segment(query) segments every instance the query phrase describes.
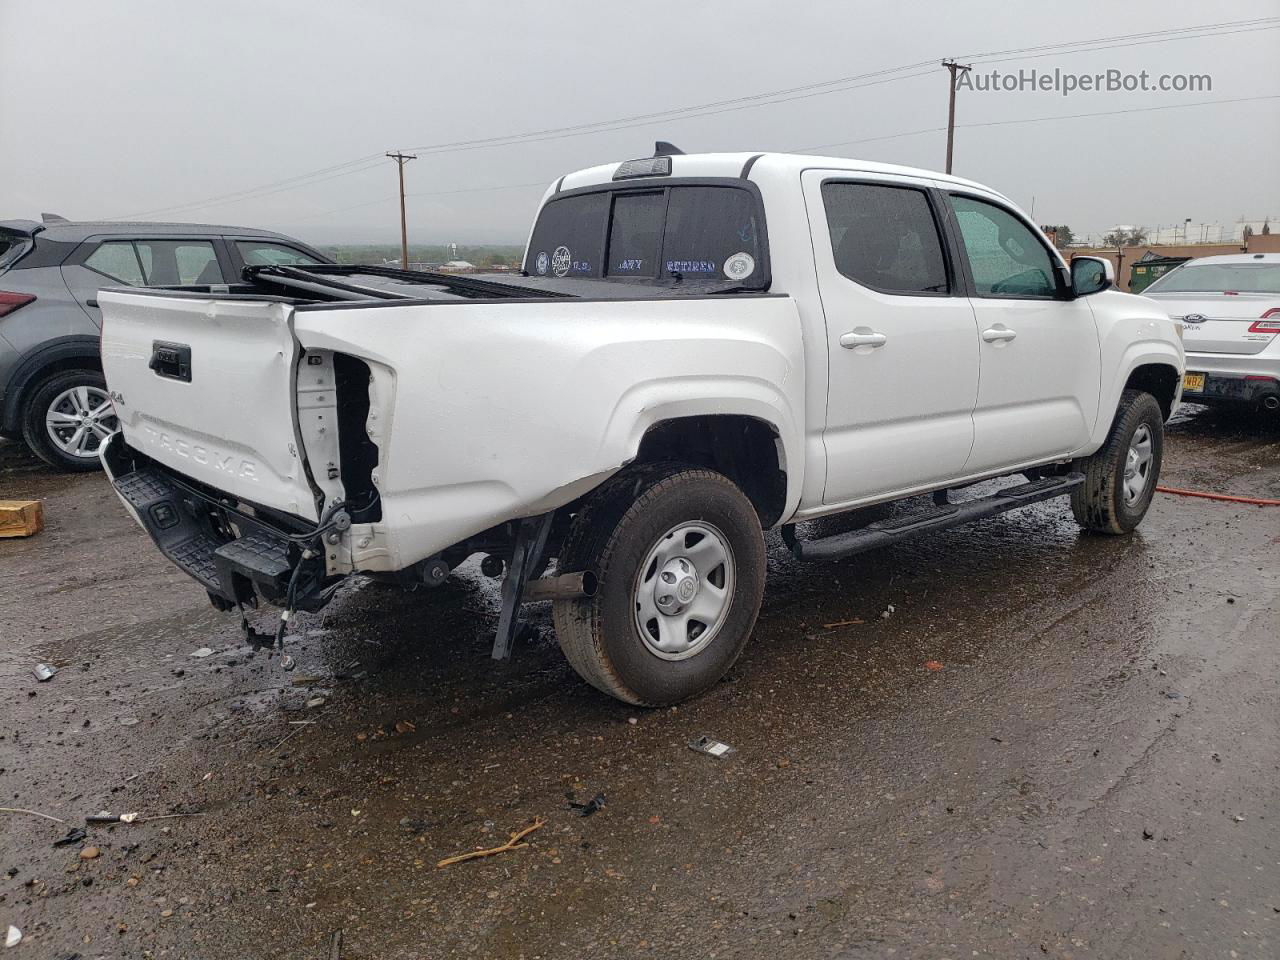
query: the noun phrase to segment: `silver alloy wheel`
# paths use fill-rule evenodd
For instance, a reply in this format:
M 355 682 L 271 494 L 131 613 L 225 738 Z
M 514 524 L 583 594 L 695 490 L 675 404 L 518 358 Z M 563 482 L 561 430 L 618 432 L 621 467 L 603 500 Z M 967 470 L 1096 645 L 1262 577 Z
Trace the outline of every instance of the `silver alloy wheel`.
M 725 535 L 713 525 L 700 521 L 690 521 L 675 526 L 660 538 L 650 550 L 639 569 L 633 591 L 636 626 L 648 650 L 662 659 L 681 660 L 695 655 L 711 643 L 727 619 L 735 586 L 735 566 L 732 550 Z
M 96 458 L 101 443 L 118 428 L 118 422 L 111 399 L 105 390 L 96 386 L 80 385 L 68 389 L 59 394 L 50 405 L 46 413 L 46 427 L 53 444 L 66 455 L 82 459 Z
M 1152 434 L 1147 424 L 1143 423 L 1139 425 L 1132 438 L 1126 457 L 1123 482 L 1125 503 L 1130 506 L 1134 505 L 1145 493 L 1151 478 L 1151 471 L 1154 459 Z

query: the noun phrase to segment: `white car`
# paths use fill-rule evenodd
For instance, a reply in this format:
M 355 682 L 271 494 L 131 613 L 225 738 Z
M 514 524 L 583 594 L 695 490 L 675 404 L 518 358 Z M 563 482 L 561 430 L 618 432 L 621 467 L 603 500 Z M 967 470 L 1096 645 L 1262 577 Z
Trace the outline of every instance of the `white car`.
M 753 629 L 765 584 L 764 531 L 775 527 L 802 560 L 850 554 L 1063 495 L 1085 529 L 1127 534 L 1146 515 L 1161 467 L 1163 424 L 1179 401 L 1184 355 L 1175 324 L 1152 301 L 1113 290 L 1109 263 L 1080 257 L 1069 267 L 1024 213 L 994 189 L 938 173 L 847 159 L 771 154 L 683 155 L 661 143 L 654 156 L 570 173 L 548 188 L 530 236 L 522 276 L 493 279 L 336 265 L 250 267 L 232 287 L 102 292 L 102 357 L 120 426 L 101 458 L 121 499 L 162 550 L 227 610 L 262 599 L 290 610 L 318 608 L 354 572 L 411 585 L 437 585 L 464 559 L 480 553 L 484 572 L 505 577 L 495 657 L 507 656 L 522 600 L 551 599 L 561 648 L 585 680 L 630 704 L 673 704 L 713 685 L 737 658 Z M 803 539 L 798 522 L 931 493 L 931 505 L 824 539 Z M 986 497 L 967 489 L 979 481 L 1012 474 L 1017 480 Z M 541 576 L 553 557 L 558 576 Z
M 1156 300 L 1175 320 L 1183 324 L 1187 366 L 1183 394 L 1189 402 L 1244 406 L 1270 413 L 1280 410 L 1280 253 L 1254 253 L 1193 259 L 1164 275 L 1148 287 L 1143 294 Z

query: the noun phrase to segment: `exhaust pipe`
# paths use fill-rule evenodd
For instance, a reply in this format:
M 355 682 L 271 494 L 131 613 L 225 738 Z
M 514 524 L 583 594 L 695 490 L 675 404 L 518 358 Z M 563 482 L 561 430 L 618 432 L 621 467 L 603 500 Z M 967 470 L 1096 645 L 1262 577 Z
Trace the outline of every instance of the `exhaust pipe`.
M 1263 398 L 1261 402 L 1264 409 L 1268 411 L 1275 411 L 1280 408 L 1280 396 L 1272 394 Z
M 527 602 L 550 600 L 581 599 L 594 596 L 598 587 L 598 577 L 589 571 L 585 571 L 529 581 L 525 586 L 522 599 Z

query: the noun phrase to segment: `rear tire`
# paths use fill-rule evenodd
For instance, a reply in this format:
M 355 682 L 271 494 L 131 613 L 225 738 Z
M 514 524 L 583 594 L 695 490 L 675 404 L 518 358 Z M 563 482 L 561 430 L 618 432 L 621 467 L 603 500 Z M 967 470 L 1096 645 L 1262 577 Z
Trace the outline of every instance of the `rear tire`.
M 1085 474 L 1085 482 L 1073 490 L 1071 496 L 1072 511 L 1078 523 L 1087 530 L 1114 535 L 1127 534 L 1137 527 L 1144 517 L 1154 495 L 1162 463 L 1163 443 L 1163 410 L 1151 394 L 1131 389 L 1123 392 L 1111 430 L 1103 447 L 1089 457 L 1077 460 L 1073 468 Z
M 48 464 L 63 471 L 80 472 L 101 469 L 97 453 L 102 441 L 119 426 L 102 373 L 87 368 L 54 373 L 35 387 L 26 403 L 22 416 L 23 437 L 32 451 Z
M 559 555 L 559 572 L 595 571 L 601 585 L 593 598 L 556 601 L 553 616 L 559 642 L 572 667 L 591 685 L 625 703 L 658 707 L 683 701 L 712 687 L 735 663 L 755 625 L 765 583 L 765 549 L 760 520 L 746 495 L 725 476 L 705 469 L 676 464 L 655 464 L 632 468 L 606 482 L 584 505 L 577 515 Z

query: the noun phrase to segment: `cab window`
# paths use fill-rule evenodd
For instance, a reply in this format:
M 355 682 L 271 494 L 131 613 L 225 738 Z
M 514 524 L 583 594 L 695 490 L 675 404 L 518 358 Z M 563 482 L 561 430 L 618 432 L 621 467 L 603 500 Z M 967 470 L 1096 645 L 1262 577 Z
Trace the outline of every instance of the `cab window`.
M 950 289 L 939 231 L 925 193 L 918 189 L 877 184 L 829 182 L 824 184 L 822 190 L 835 266 L 842 275 L 865 286 L 886 293 L 912 295 L 946 294 Z
M 1053 262 L 1045 246 L 1029 227 L 1011 213 L 996 205 L 962 195 L 951 195 L 950 199 L 962 239 L 973 280 L 976 296 L 987 298 L 1047 299 L 1057 297 L 1057 287 Z

